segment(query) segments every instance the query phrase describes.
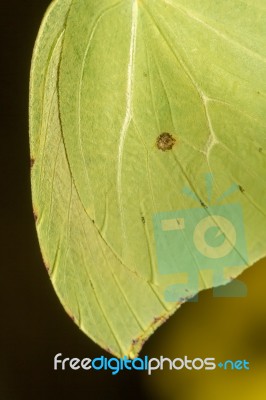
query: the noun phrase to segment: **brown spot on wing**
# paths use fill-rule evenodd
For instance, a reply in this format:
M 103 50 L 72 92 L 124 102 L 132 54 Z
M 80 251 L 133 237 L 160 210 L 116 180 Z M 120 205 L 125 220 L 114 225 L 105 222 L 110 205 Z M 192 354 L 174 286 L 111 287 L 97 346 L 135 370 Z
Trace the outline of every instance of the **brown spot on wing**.
M 170 133 L 164 132 L 158 136 L 156 141 L 156 145 L 158 149 L 164 151 L 171 150 L 173 147 L 176 141 L 176 140 Z

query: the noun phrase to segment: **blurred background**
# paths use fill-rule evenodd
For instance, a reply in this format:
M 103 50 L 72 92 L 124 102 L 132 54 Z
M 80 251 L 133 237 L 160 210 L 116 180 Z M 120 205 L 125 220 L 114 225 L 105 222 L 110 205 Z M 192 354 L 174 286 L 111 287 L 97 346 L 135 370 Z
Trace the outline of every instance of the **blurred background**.
M 1 307 L 0 318 L 0 400 L 63 399 L 77 398 L 118 399 L 130 398 L 162 400 L 243 399 L 266 400 L 266 260 L 261 261 L 244 273 L 239 279 L 247 285 L 248 295 L 244 298 L 214 298 L 211 290 L 201 293 L 198 302 L 185 304 L 145 344 L 140 356 L 158 357 L 162 355 L 171 358 L 187 356 L 193 358 L 215 357 L 217 361 L 245 359 L 250 362 L 250 371 L 227 370 L 201 371 L 156 371 L 149 377 L 146 372 L 121 372 L 113 377 L 110 372 L 53 371 L 53 357 L 59 352 L 68 357 L 91 358 L 107 354 L 83 334 L 74 324 L 63 309 L 53 290 L 42 261 L 37 239 L 31 205 L 29 148 L 28 141 L 28 88 L 31 54 L 39 26 L 50 0 L 2 0 L 0 6 L 1 93 L 0 100 L 1 129 L 0 158 L 2 163 L 0 171 L 1 177 L 0 196 L 1 208 L 0 230 L 1 249 L 0 288 Z

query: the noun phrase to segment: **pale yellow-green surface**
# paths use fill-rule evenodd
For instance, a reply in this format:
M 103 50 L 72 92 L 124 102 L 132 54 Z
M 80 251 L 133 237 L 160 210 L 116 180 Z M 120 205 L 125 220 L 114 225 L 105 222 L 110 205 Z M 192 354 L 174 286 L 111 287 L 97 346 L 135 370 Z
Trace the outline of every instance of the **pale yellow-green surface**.
M 33 202 L 41 251 L 55 289 L 65 308 L 84 332 L 100 345 L 117 356 L 128 355 L 133 357 L 156 327 L 179 307 L 179 303 L 166 302 L 163 295 L 165 285 L 173 282 L 174 276 L 163 277 L 158 274 L 152 220 L 154 213 L 194 207 L 193 201 L 181 195 L 184 185 L 189 185 L 206 205 L 207 199 L 203 178 L 204 173 L 212 171 L 214 178 L 213 199 L 217 198 L 234 182 L 242 187 L 222 204 L 239 203 L 243 207 L 249 266 L 266 254 L 265 208 L 266 190 L 265 167 L 265 133 L 266 11 L 262 1 L 170 1 L 58 0 L 53 2 L 44 19 L 35 47 L 31 73 L 30 108 L 30 134 Z M 172 150 L 163 152 L 156 147 L 157 137 L 163 132 L 170 132 L 176 140 Z M 199 289 L 213 285 L 206 275 Z M 220 283 L 226 283 L 233 274 L 229 269 Z M 244 265 L 237 273 L 248 266 Z

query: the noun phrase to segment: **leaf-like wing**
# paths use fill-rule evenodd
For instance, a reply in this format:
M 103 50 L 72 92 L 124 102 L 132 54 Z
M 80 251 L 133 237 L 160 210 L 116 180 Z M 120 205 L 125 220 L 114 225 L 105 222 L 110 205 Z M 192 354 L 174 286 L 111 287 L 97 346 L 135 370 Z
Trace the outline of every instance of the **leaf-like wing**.
M 266 82 L 266 9 L 261 1 L 236 0 L 215 2 L 208 0 L 154 0 L 130 1 L 58 0 L 53 2 L 44 19 L 35 48 L 31 74 L 30 119 L 33 202 L 42 254 L 55 289 L 62 303 L 83 331 L 115 355 L 136 355 L 145 340 L 182 302 L 204 288 L 224 284 L 265 255 L 266 143 Z M 209 217 L 213 224 L 223 232 L 228 242 L 234 239 L 222 218 L 224 208 L 236 203 L 241 206 L 246 245 L 236 241 L 235 250 L 243 263 L 224 265 L 224 273 L 215 280 L 208 269 L 202 269 L 191 245 L 190 230 L 173 228 L 178 213 L 185 209 L 190 226 L 197 223 L 195 215 Z M 172 231 L 179 232 L 193 257 L 200 279 L 196 286 L 188 283 L 182 250 L 177 244 L 172 252 L 158 241 L 158 221 L 167 224 L 165 246 L 173 240 Z M 174 302 L 165 297 L 165 289 L 178 281 L 182 282 Z M 160 271 L 162 254 L 177 268 L 171 272 Z M 216 219 L 211 207 L 220 201 L 220 217 Z M 213 174 L 212 187 L 204 184 L 205 173 Z M 233 183 L 237 191 L 227 191 Z M 210 228 L 205 224 L 202 229 Z

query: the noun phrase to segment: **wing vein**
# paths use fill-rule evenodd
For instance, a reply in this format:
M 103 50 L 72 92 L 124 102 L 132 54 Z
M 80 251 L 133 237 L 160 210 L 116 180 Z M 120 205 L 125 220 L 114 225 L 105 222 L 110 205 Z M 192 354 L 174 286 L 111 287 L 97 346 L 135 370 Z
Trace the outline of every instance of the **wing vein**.
M 125 228 L 123 207 L 122 206 L 122 171 L 123 155 L 126 136 L 128 129 L 130 123 L 132 118 L 133 89 L 134 71 L 134 66 L 136 43 L 137 28 L 138 14 L 138 10 L 137 1 L 134 1 L 132 8 L 132 16 L 131 33 L 129 55 L 129 60 L 127 72 L 127 79 L 126 102 L 126 111 L 125 116 L 119 136 L 118 154 L 117 177 L 117 182 L 118 204 L 121 217 L 121 225 L 123 238 L 126 240 Z

